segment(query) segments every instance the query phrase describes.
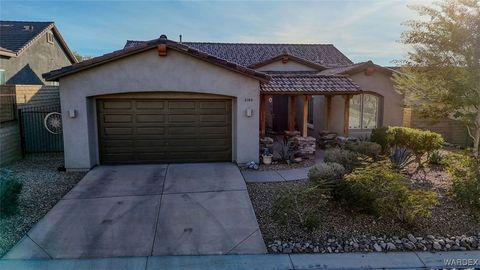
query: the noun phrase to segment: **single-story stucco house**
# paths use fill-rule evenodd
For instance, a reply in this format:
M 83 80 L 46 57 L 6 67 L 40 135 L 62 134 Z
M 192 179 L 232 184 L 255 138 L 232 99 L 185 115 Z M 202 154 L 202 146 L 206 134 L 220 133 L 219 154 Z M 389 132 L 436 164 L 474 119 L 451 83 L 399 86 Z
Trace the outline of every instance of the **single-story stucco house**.
M 395 91 L 391 79 L 393 70 L 368 62 L 355 64 L 331 44 L 266 44 L 175 42 L 163 35 L 159 38 L 149 41 L 128 41 L 123 49 L 46 73 L 44 77 L 51 81 L 59 81 L 63 121 L 65 164 L 67 169 L 88 169 L 99 164 L 226 161 L 241 163 L 259 160 L 259 138 L 269 131 L 300 130 L 304 136 L 316 136 L 321 130 L 329 130 L 345 136 L 365 135 L 374 127 L 402 124 L 403 96 Z

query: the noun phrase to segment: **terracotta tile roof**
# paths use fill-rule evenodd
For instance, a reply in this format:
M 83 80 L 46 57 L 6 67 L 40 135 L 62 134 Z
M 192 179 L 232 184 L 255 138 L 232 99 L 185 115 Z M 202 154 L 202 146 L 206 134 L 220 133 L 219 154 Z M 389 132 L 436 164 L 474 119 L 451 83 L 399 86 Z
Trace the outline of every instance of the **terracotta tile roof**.
M 263 82 L 260 86 L 262 94 L 350 94 L 357 93 L 361 91 L 360 87 L 352 81 L 349 77 L 343 76 L 334 76 L 316 75 L 285 74 L 281 75 L 273 75 L 271 80 L 268 82 Z
M 349 59 L 332 44 L 267 44 L 245 43 L 221 43 L 199 42 L 182 42 L 184 44 L 223 59 L 249 67 L 254 67 L 259 64 L 283 55 L 290 55 L 324 67 L 335 67 L 349 65 L 354 63 Z M 140 41 L 128 40 L 124 48 L 133 47 L 146 42 L 147 41 Z
M 331 68 L 322 71 L 317 74 L 324 75 L 344 75 L 349 74 L 349 75 L 357 73 L 365 70 L 368 68 L 374 68 L 380 71 L 390 75 L 394 72 L 396 72 L 396 70 L 378 65 L 374 64 L 372 61 L 365 61 L 367 62 L 362 62 L 349 65 L 341 67 Z
M 48 80 L 56 80 L 61 77 L 87 69 L 131 55 L 149 50 L 155 48 L 159 45 L 164 43 L 169 48 L 208 62 L 262 81 L 268 81 L 271 77 L 265 73 L 254 70 L 243 66 L 217 57 L 183 44 L 168 40 L 166 36 L 162 35 L 160 38 L 139 44 L 136 46 L 132 46 L 93 58 L 43 74 L 43 77 Z

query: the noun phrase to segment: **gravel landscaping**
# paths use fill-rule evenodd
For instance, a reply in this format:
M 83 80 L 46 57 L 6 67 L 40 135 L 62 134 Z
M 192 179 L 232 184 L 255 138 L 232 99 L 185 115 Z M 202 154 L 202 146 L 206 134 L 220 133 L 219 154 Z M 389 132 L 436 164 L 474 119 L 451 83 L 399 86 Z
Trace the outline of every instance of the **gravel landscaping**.
M 0 256 L 2 256 L 19 240 L 27 233 L 29 229 L 55 205 L 72 187 L 76 185 L 85 174 L 84 172 L 58 172 L 56 168 L 63 165 L 63 154 L 41 155 L 29 155 L 24 159 L 13 163 L 5 167 L 5 169 L 11 170 L 17 179 L 23 184 L 23 188 L 19 198 L 19 208 L 17 214 L 9 217 L 0 219 Z
M 447 173 L 436 167 L 428 167 L 426 177 L 413 175 L 412 185 L 426 187 L 436 192 L 439 196 L 439 204 L 433 209 L 431 217 L 417 219 L 413 225 L 409 225 L 393 220 L 384 219 L 352 211 L 343 207 L 334 201 L 329 201 L 319 216 L 320 226 L 312 232 L 293 224 L 279 225 L 271 218 L 272 204 L 275 199 L 282 190 L 289 189 L 299 185 L 307 185 L 306 181 L 300 181 L 276 183 L 248 183 L 248 189 L 262 233 L 269 251 L 273 253 L 349 252 L 401 250 L 429 250 L 433 251 L 446 250 L 463 250 L 480 249 L 480 214 L 458 204 L 449 196 L 448 192 L 451 181 Z

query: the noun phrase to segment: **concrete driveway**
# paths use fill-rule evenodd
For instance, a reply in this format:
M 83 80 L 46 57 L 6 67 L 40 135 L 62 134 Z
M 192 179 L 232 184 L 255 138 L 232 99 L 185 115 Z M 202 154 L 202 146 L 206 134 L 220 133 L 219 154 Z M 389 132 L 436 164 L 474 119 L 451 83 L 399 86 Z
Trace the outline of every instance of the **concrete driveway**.
M 4 258 L 9 259 L 85 258 L 131 256 L 222 254 L 246 254 L 265 253 L 266 249 L 246 188 L 245 182 L 237 167 L 230 163 L 207 163 L 202 164 L 140 165 L 104 166 L 96 167 L 86 175 L 83 180 L 50 210 Z

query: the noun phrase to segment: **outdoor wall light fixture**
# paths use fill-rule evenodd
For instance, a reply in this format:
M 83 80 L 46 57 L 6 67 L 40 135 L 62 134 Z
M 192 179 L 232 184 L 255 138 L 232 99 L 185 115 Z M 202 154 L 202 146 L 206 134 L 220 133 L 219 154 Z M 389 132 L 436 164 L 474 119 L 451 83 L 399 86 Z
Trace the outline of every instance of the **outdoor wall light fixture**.
M 252 117 L 253 115 L 253 109 L 249 108 L 247 109 L 246 110 L 246 116 L 248 117 Z
M 70 118 L 75 118 L 76 116 L 76 110 L 72 109 L 70 109 L 69 111 L 68 109 L 68 114 Z

